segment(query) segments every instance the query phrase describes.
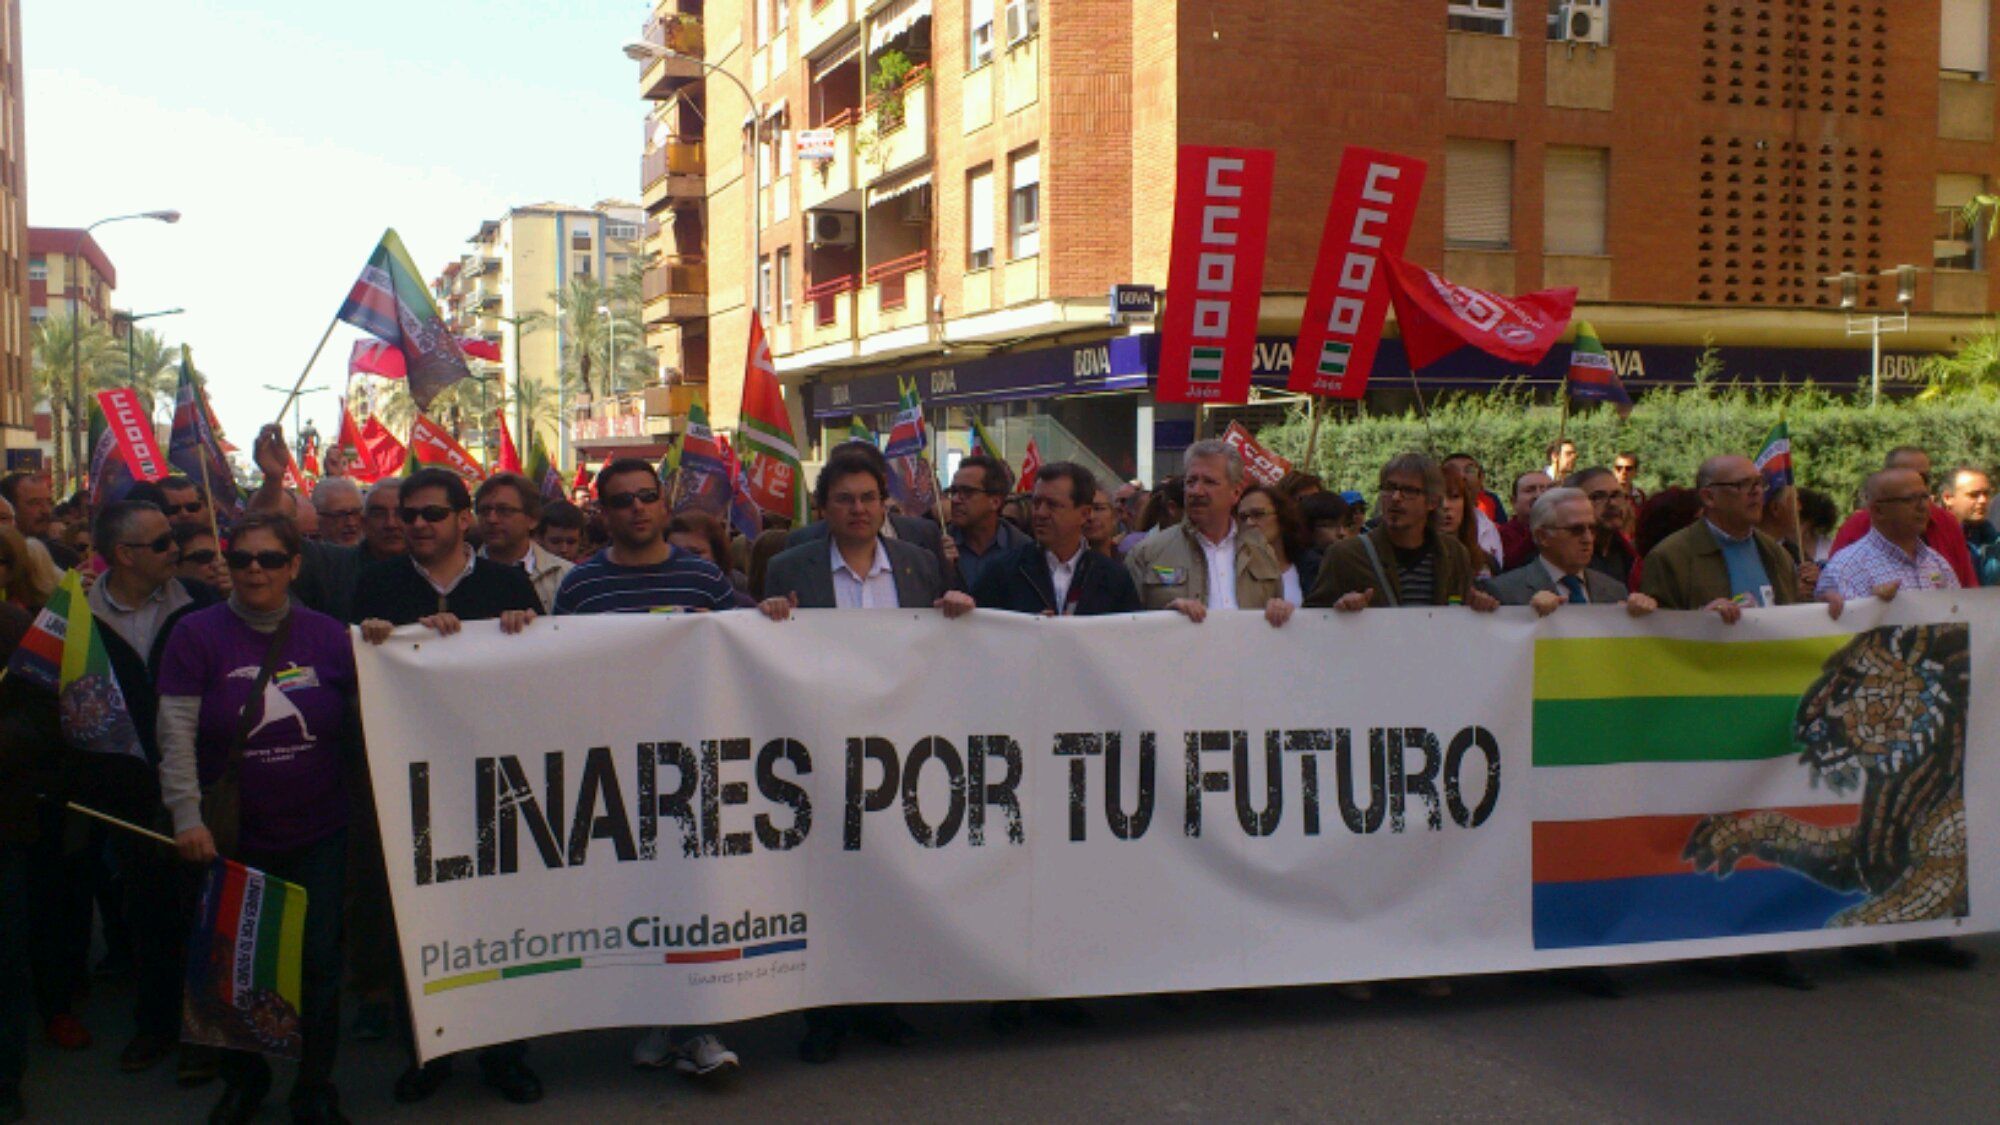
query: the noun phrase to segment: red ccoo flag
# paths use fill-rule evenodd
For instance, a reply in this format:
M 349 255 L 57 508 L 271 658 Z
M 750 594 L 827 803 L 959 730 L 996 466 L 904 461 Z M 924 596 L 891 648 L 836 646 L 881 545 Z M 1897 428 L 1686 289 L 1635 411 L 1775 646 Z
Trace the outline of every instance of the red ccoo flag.
M 1032 492 L 1043 463 L 1036 441 L 1031 437 L 1028 442 L 1015 492 L 1024 493 Z
M 1510 297 L 1457 285 L 1438 274 L 1384 253 L 1379 261 L 1388 269 L 1390 288 L 1410 368 L 1421 369 L 1468 345 L 1501 359 L 1528 366 L 1538 364 L 1566 331 L 1579 293 L 1575 287 L 1546 290 Z
M 159 448 L 150 415 L 134 389 L 127 387 L 97 392 L 96 396 L 120 454 L 135 480 L 143 482 L 157 481 L 168 475 L 168 463 Z
M 523 470 L 521 459 L 507 423 L 505 409 L 496 411 L 500 432 L 500 447 L 498 455 L 498 471 L 520 474 Z
M 363 440 L 361 428 L 357 426 L 344 399 L 341 404 L 341 426 L 334 445 L 348 452 L 351 476 L 363 483 L 372 483 L 381 478 L 383 472 L 376 462 L 371 449 Z
M 457 341 L 461 352 L 468 357 L 498 363 L 502 362 L 500 344 L 481 337 L 459 337 Z

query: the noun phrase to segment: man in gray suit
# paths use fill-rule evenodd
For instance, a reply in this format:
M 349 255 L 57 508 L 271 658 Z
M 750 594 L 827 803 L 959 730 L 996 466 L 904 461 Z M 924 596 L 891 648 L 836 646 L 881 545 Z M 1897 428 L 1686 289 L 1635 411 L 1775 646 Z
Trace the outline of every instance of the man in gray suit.
M 935 520 L 913 515 L 891 514 L 886 519 L 886 537 L 917 546 L 930 552 L 941 575 L 945 575 L 947 588 L 962 588 L 964 584 L 950 581 L 955 572 L 944 547 L 942 529 Z M 825 542 L 828 535 L 828 522 L 823 518 L 789 531 L 785 542 L 787 550 L 811 541 Z M 839 443 L 832 452 L 855 452 L 877 464 L 886 478 L 888 472 L 887 461 L 878 448 L 868 442 L 855 440 Z
M 888 476 L 879 456 L 851 444 L 836 447 L 819 474 L 814 498 L 826 517 L 827 535 L 788 548 L 769 561 L 761 611 L 776 622 L 788 619 L 793 609 L 938 608 L 949 618 L 961 617 L 976 607 L 969 594 L 947 590 L 934 557 L 922 548 L 880 534 L 887 514 Z M 807 1035 L 798 1048 L 802 1060 L 813 1063 L 832 1062 L 850 1025 L 889 1045 L 902 1045 L 915 1038 L 916 1031 L 886 1004 L 806 1010 Z
M 1529 514 L 1530 531 L 1539 555 L 1525 565 L 1480 583 L 1504 605 L 1531 605 L 1543 617 L 1566 604 L 1624 604 L 1633 617 L 1647 615 L 1658 605 L 1644 594 L 1629 594 L 1624 584 L 1591 566 L 1598 527 L 1593 501 L 1579 488 L 1548 489 L 1535 500 Z
M 955 618 L 975 607 L 970 596 L 948 589 L 935 556 L 920 546 L 881 534 L 887 514 L 887 473 L 878 456 L 871 459 L 867 450 L 850 443 L 836 448 L 820 472 L 814 497 L 826 516 L 825 533 L 791 546 L 771 559 L 766 573 L 763 611 L 775 620 L 785 620 L 791 608 L 936 608 Z

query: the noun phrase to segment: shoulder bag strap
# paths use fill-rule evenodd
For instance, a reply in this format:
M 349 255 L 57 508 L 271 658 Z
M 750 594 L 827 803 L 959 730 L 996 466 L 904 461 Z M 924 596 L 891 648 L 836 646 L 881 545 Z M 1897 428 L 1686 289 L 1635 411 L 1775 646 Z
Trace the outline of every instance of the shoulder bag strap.
M 252 689 L 241 710 L 229 747 L 225 774 L 237 773 L 246 741 L 259 715 L 262 697 L 274 674 L 276 665 L 289 636 L 292 622 L 292 615 L 288 612 L 273 630 Z
M 1378 582 L 1378 587 L 1384 599 L 1392 609 L 1397 607 L 1399 603 L 1395 587 L 1391 584 L 1382 564 L 1378 551 L 1370 534 L 1365 534 L 1360 538 Z

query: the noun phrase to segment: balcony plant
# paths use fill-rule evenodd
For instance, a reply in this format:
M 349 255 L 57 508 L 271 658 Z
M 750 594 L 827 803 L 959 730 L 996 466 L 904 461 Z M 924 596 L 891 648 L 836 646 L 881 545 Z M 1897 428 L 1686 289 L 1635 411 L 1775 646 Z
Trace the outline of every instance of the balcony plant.
M 927 82 L 930 72 L 928 66 L 917 65 L 901 50 L 890 50 L 877 57 L 874 71 L 869 75 L 867 109 L 873 120 L 873 129 L 857 138 L 857 147 L 865 160 L 879 167 L 886 158 L 881 141 L 882 136 L 902 126 L 906 115 L 906 96 L 909 91 Z

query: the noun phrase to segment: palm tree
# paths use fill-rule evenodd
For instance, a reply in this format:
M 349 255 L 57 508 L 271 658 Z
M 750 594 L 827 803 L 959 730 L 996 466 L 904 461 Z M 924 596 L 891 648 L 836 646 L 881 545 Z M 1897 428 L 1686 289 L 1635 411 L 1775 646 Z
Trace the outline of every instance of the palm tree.
M 178 386 L 180 346 L 169 342 L 157 332 L 134 327 L 125 348 L 117 353 L 118 366 L 117 371 L 121 383 L 137 390 L 152 413 L 162 399 L 171 403 Z
M 530 314 L 522 328 L 558 326 L 563 343 L 560 367 L 561 386 L 566 392 L 604 395 L 652 382 L 658 358 L 644 343 L 640 270 L 632 269 L 606 283 L 593 277 L 574 277 L 567 286 L 550 294 L 556 306 L 555 314 Z M 615 360 L 616 369 L 606 379 L 603 368 L 607 360 Z M 610 309 L 608 316 L 599 309 Z
M 519 389 L 519 404 L 527 422 L 525 435 L 517 435 L 517 441 L 527 442 L 530 435 L 545 431 L 559 431 L 561 421 L 556 390 L 549 382 L 531 376 L 522 379 Z
M 1930 385 L 1922 392 L 1923 398 L 1983 390 L 2000 389 L 2000 326 L 1993 326 L 1985 333 L 1968 342 L 1961 350 L 1951 356 L 1937 356 L 1926 361 L 1924 370 Z
M 68 316 L 50 316 L 36 328 L 32 357 L 36 389 L 49 402 L 55 435 L 55 473 L 58 479 L 69 479 L 74 475 L 66 472 L 68 445 L 66 438 L 70 425 L 73 389 L 80 394 L 117 385 L 115 377 L 123 362 L 109 330 L 101 323 L 85 321 L 79 329 Z M 82 388 L 71 387 L 72 374 L 80 377 Z

